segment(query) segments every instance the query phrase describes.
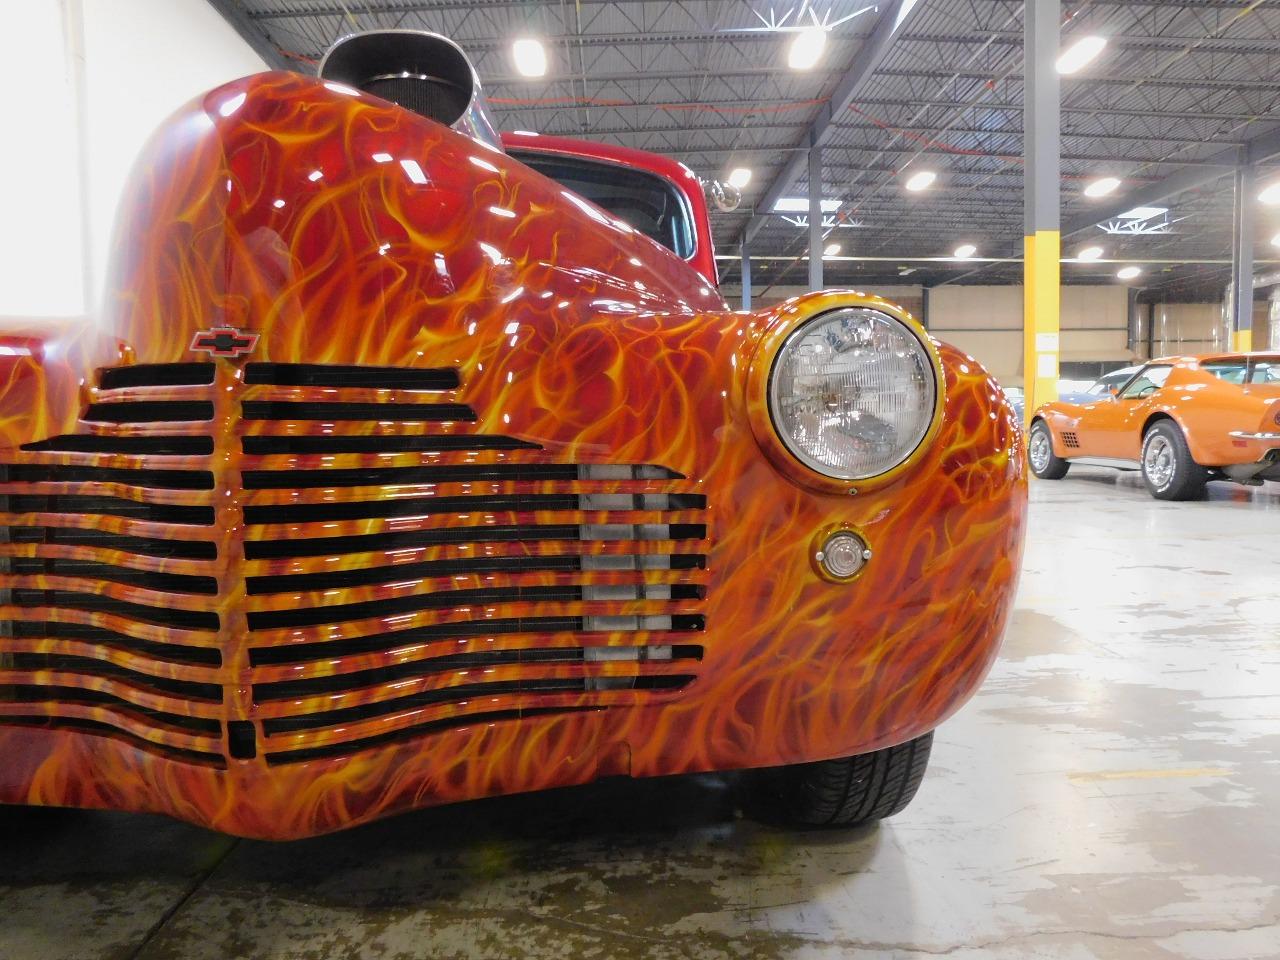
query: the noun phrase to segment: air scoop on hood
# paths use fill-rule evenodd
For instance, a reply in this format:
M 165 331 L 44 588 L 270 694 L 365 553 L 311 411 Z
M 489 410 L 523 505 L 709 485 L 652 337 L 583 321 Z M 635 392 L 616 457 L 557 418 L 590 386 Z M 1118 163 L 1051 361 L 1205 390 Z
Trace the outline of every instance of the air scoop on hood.
M 485 102 L 478 77 L 468 57 L 456 43 L 438 34 L 414 30 L 384 30 L 351 34 L 337 41 L 324 56 L 318 71 L 320 78 L 354 87 L 446 125 L 497 150 L 502 149 Z

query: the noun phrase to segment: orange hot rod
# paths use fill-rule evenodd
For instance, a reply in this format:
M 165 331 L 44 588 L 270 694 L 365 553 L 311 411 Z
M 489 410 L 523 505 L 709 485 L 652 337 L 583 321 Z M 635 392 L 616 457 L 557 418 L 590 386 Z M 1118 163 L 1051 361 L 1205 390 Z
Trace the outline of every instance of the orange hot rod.
M 825 291 L 753 313 L 732 312 L 718 294 L 706 203 L 696 177 L 679 164 L 635 151 L 531 135 L 494 136 L 469 62 L 452 42 L 428 34 L 397 32 L 348 37 L 329 53 L 317 78 L 270 72 L 225 85 L 180 110 L 145 147 L 121 210 L 104 311 L 76 330 L 16 332 L 0 340 L 0 802 L 158 811 L 234 834 L 279 839 L 307 836 L 434 804 L 587 782 L 601 776 L 743 770 L 795 822 L 845 824 L 889 816 L 909 802 L 923 775 L 933 730 L 973 694 L 996 654 L 1018 575 L 1027 495 L 1019 425 L 997 385 L 972 358 L 933 340 L 904 310 L 859 292 Z
M 1202 498 L 1209 480 L 1229 480 L 1248 485 L 1261 485 L 1264 480 L 1280 480 L 1280 354 L 1216 354 L 1203 356 L 1160 359 L 1145 364 L 1113 392 L 1083 404 L 1057 402 L 1044 404 L 1031 419 L 1028 457 L 1032 472 L 1041 479 L 1062 479 L 1073 462 L 1140 471 L 1151 496 L 1169 501 Z

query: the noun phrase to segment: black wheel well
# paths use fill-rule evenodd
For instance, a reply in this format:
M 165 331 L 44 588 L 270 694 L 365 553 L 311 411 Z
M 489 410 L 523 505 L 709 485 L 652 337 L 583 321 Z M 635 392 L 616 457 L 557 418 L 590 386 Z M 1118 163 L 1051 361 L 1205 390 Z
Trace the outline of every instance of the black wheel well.
M 1144 439 L 1155 424 L 1162 421 L 1167 421 L 1172 423 L 1180 430 L 1176 420 L 1168 414 L 1163 412 L 1156 412 L 1149 416 L 1143 425 L 1141 435 Z

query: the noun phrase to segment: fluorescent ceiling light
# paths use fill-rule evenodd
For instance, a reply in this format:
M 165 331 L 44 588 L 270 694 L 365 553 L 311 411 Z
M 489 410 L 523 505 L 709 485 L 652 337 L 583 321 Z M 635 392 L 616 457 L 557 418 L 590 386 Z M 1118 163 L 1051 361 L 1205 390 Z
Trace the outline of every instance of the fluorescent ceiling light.
M 1168 213 L 1168 208 L 1152 206 L 1139 206 L 1118 215 L 1118 219 L 1127 220 L 1148 220 Z
M 839 255 L 842 248 L 840 244 L 836 243 L 833 243 L 826 246 L 824 250 L 824 256 L 831 257 Z
M 966 243 L 961 245 L 954 250 L 954 257 L 958 259 L 967 259 L 972 257 L 976 252 L 976 245 Z
M 1095 35 L 1089 35 L 1081 38 L 1061 53 L 1056 63 L 1057 72 L 1067 75 L 1074 74 L 1083 68 L 1097 57 L 1107 45 L 1106 38 Z
M 1275 205 L 1280 204 L 1280 180 L 1265 188 L 1258 196 L 1259 201 L 1267 205 Z
M 788 65 L 792 69 L 801 71 L 811 69 L 820 60 L 826 45 L 826 29 L 820 26 L 811 26 L 797 32 L 791 43 L 788 54 Z
M 517 72 L 524 77 L 534 78 L 544 76 L 547 71 L 547 58 L 546 51 L 541 41 L 531 38 L 524 38 L 514 41 L 512 47 L 512 54 Z
M 1104 197 L 1112 193 L 1121 186 L 1121 182 L 1118 178 L 1112 177 L 1103 177 L 1089 183 L 1083 191 L 1085 196 L 1092 198 L 1097 198 Z
M 911 176 L 905 183 L 905 187 L 908 191 L 917 192 L 923 191 L 932 185 L 936 181 L 937 177 L 936 172 L 928 170 L 922 170 Z
M 809 200 L 805 198 L 788 198 L 779 198 L 774 204 L 773 213 L 807 213 L 809 209 Z M 841 204 L 841 200 L 830 200 L 824 199 L 819 202 L 822 213 L 833 213 L 838 210 Z
M 1133 279 L 1141 275 L 1142 271 L 1139 267 L 1133 266 L 1129 266 L 1121 269 L 1117 272 L 1117 278 L 1124 280 L 1128 280 Z
M 1094 246 L 1086 247 L 1077 252 L 1077 260 L 1086 262 L 1093 261 L 1100 259 L 1104 253 L 1104 249 L 1100 246 Z
M 752 172 L 749 168 L 741 167 L 733 169 L 728 176 L 727 183 L 731 186 L 739 190 L 744 189 L 749 183 L 752 177 Z

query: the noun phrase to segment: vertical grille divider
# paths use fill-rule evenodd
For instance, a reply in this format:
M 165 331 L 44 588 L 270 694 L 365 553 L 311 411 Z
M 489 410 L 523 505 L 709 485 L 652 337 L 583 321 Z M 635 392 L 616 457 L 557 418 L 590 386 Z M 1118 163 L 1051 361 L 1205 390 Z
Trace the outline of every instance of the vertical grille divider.
M 214 392 L 215 411 L 211 427 L 214 438 L 214 452 L 211 467 L 214 477 L 215 528 L 220 560 L 218 601 L 221 620 L 223 668 L 227 678 L 245 677 L 249 668 L 247 613 L 245 609 L 244 538 L 241 524 L 243 501 L 241 436 L 242 432 L 241 395 L 244 389 L 244 368 L 229 362 L 217 363 Z M 248 684 L 235 683 L 232 678 L 224 687 L 223 710 L 224 749 L 233 762 L 253 761 L 258 755 L 259 730 L 257 723 L 251 722 L 253 695 Z

